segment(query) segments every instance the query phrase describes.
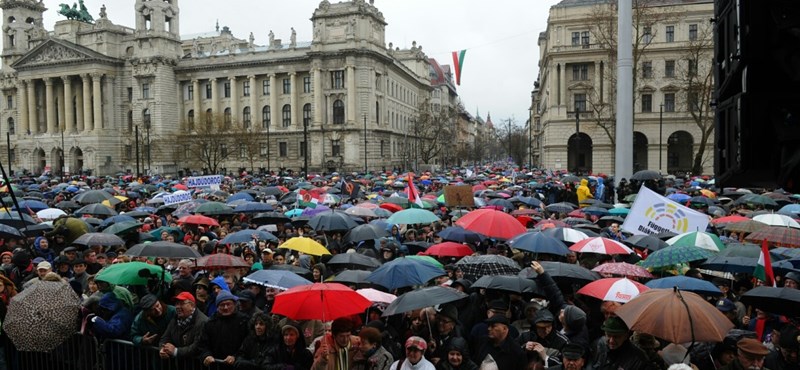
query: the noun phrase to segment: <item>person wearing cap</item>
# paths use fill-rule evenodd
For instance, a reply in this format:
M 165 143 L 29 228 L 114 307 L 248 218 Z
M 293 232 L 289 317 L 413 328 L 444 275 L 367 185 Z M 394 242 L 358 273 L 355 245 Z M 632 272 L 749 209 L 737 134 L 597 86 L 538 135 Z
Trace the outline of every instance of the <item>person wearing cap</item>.
M 174 300 L 176 315 L 170 322 L 159 341 L 159 355 L 163 360 L 172 357 L 181 359 L 193 357 L 197 356 L 197 343 L 201 335 L 204 326 L 208 319 L 208 317 L 196 307 L 196 299 L 190 292 L 182 292 L 175 297 Z M 188 363 L 188 361 L 182 361 L 181 363 Z
M 651 368 L 651 364 L 647 358 L 645 353 L 631 343 L 630 339 L 631 333 L 627 325 L 621 318 L 614 316 L 604 321 L 601 329 L 605 335 L 595 342 L 593 365 L 595 368 L 606 369 L 646 370 Z
M 176 310 L 174 306 L 163 304 L 154 294 L 148 294 L 141 298 L 139 305 L 141 310 L 135 317 L 131 329 L 131 333 L 132 341 L 135 346 L 154 346 L 159 342 L 160 336 L 164 334 L 169 324 L 176 315 Z
M 88 281 L 87 264 L 84 259 L 79 257 L 74 261 L 72 267 L 73 273 L 72 277 L 69 281 L 74 281 L 78 283 L 82 288 L 82 292 L 85 292 L 88 288 Z
M 428 354 L 431 362 L 435 365 L 442 359 L 446 357 L 446 349 L 449 345 L 449 341 L 455 338 L 462 336 L 460 332 L 460 324 L 458 320 L 458 312 L 455 306 L 451 305 L 444 305 L 436 315 L 435 319 L 436 323 L 434 337 L 430 342 L 428 346 Z
M 781 370 L 798 369 L 800 361 L 798 357 L 798 352 L 800 349 L 800 330 L 792 326 L 787 326 L 780 330 L 779 335 L 773 335 L 772 340 L 776 347 L 776 351 L 771 351 L 765 358 L 764 363 L 764 367 L 773 370 Z
M 100 299 L 96 308 L 96 312 L 87 315 L 86 320 L 87 326 L 98 339 L 117 339 L 128 340 L 130 337 L 130 331 L 134 317 L 131 310 L 127 307 L 124 301 L 118 298 L 114 291 L 104 292 Z
M 359 333 L 359 337 L 361 341 L 360 355 L 356 362 L 359 369 L 368 370 L 387 370 L 395 360 L 392 354 L 382 345 L 383 337 L 382 332 L 373 327 L 364 327 Z
M 199 277 L 192 285 L 192 293 L 196 300 L 195 302 L 196 308 L 205 314 L 207 312 L 209 304 L 209 300 L 211 299 L 209 291 L 209 280 L 205 277 Z
M 528 354 L 539 353 L 541 358 L 541 353 L 554 353 L 542 359 L 547 361 L 544 364 L 552 366 L 556 363 L 549 364 L 547 360 L 552 357 L 556 359 L 563 348 L 569 341 L 567 337 L 558 330 L 554 330 L 555 318 L 549 310 L 545 309 L 539 309 L 535 314 L 531 321 L 533 325 L 531 330 L 520 335 L 517 342 Z
M 459 337 L 450 341 L 446 350 L 447 356 L 436 365 L 436 370 L 478 370 L 478 365 L 473 362 L 469 355 L 469 350 L 467 341 L 463 338 Z
M 549 370 L 581 370 L 588 369 L 586 358 L 586 349 L 582 346 L 574 343 L 570 343 L 565 345 L 561 352 L 561 360 L 562 364 L 546 368 Z
M 249 289 L 245 289 L 236 294 L 238 298 L 238 310 L 250 318 L 251 318 L 257 313 L 263 312 L 259 308 L 254 305 L 255 296 Z
M 52 272 L 52 265 L 46 261 L 41 261 L 36 266 L 36 272 L 35 278 L 25 281 L 23 285 L 22 290 L 27 289 L 42 280 L 43 280 L 46 275 L 50 272 Z
M 735 304 L 730 300 L 726 298 L 720 298 L 716 304 L 716 308 L 724 315 L 737 327 L 741 327 L 742 323 L 738 319 Z
M 346 370 L 353 369 L 354 364 L 354 360 L 360 356 L 361 347 L 360 338 L 351 334 L 354 329 L 354 323 L 348 318 L 337 318 L 331 325 L 331 335 L 325 335 L 316 349 L 314 362 L 312 366 L 312 370 Z
M 769 370 L 764 365 L 765 357 L 770 353 L 766 346 L 756 339 L 750 338 L 745 338 L 738 341 L 736 345 L 737 349 L 737 354 L 733 361 L 727 365 L 719 369 L 721 370 Z
M 784 278 L 784 282 L 783 286 L 787 288 L 796 289 L 800 288 L 800 273 L 792 271 L 788 273 L 787 273 Z
M 502 314 L 496 314 L 486 320 L 488 334 L 486 339 L 482 341 L 473 357 L 474 363 L 482 363 L 489 355 L 493 358 L 499 369 L 521 370 L 527 368 L 527 358 L 525 353 L 515 341 L 510 336 L 509 321 L 506 315 Z
M 234 356 L 249 333 L 248 322 L 248 317 L 237 310 L 236 301 L 239 299 L 227 290 L 221 290 L 216 296 L 215 301 L 216 311 L 205 324 L 198 345 L 199 357 L 205 366 L 209 366 L 217 359 L 222 361 L 218 369 L 232 369 L 235 361 Z
M 469 337 L 471 348 L 477 348 L 483 340 L 487 337 L 488 329 L 488 325 L 486 321 L 480 321 L 472 326 Z M 503 315 L 507 318 L 510 314 L 510 305 L 500 298 L 489 302 L 486 314 L 487 319 L 497 315 Z M 519 338 L 519 332 L 515 327 L 511 326 L 510 329 L 510 334 L 512 338 Z
M 266 369 L 276 369 L 279 364 L 282 369 L 293 369 L 297 370 L 310 369 L 313 363 L 314 359 L 313 355 L 307 347 L 304 338 L 300 333 L 300 329 L 296 322 L 288 321 L 281 326 L 280 338 L 275 345 L 272 346 L 269 355 L 273 360 L 267 365 Z
M 423 356 L 427 348 L 427 343 L 423 338 L 416 336 L 410 336 L 405 343 L 405 359 L 394 361 L 389 369 L 392 370 L 435 370 L 435 366 Z

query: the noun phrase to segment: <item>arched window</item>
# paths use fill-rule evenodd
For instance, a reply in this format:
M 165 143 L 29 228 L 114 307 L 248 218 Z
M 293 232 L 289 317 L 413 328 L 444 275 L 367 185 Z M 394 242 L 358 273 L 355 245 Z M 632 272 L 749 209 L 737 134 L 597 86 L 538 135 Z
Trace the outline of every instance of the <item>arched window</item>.
M 307 127 L 311 125 L 311 119 L 312 115 L 311 104 L 305 104 L 303 107 L 303 123 L 304 127 Z
M 243 125 L 245 129 L 250 128 L 251 126 L 251 112 L 250 107 L 245 107 L 243 110 L 242 121 L 243 119 Z
M 133 130 L 133 114 L 132 110 L 129 110 L 127 114 L 127 124 L 128 132 L 132 132 Z
M 206 112 L 206 125 L 210 126 L 212 124 L 213 120 L 213 113 L 212 109 L 208 108 Z
M 282 119 L 283 127 L 289 127 L 291 124 L 291 105 L 287 104 L 283 106 L 282 111 Z
M 262 128 L 266 129 L 270 126 L 271 122 L 271 110 L 269 105 L 267 105 L 262 108 Z
M 149 109 L 147 108 L 145 109 L 144 109 L 142 114 L 143 116 L 143 123 L 145 127 L 145 128 L 149 128 L 151 123 L 151 114 Z
M 333 104 L 333 124 L 345 124 L 345 112 L 344 103 L 340 100 L 336 100 Z
M 229 128 L 231 124 L 231 109 L 229 108 L 225 108 L 224 113 L 224 126 L 225 128 Z
M 13 118 L 9 117 L 7 121 L 8 123 L 8 132 L 10 135 L 14 135 L 15 133 L 15 123 Z
M 187 114 L 187 119 L 188 127 L 190 130 L 194 129 L 194 110 L 189 110 Z

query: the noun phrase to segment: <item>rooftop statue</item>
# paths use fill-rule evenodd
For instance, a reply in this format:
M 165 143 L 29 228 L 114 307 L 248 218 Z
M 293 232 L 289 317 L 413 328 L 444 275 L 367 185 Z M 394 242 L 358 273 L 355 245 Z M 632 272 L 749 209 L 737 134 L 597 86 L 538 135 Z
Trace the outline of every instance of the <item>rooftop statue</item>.
M 93 23 L 94 21 L 93 17 L 89 13 L 85 5 L 83 0 L 79 0 L 78 4 L 74 2 L 72 8 L 67 4 L 60 4 L 60 9 L 58 12 L 58 14 L 64 15 L 67 19 L 76 20 L 87 23 Z

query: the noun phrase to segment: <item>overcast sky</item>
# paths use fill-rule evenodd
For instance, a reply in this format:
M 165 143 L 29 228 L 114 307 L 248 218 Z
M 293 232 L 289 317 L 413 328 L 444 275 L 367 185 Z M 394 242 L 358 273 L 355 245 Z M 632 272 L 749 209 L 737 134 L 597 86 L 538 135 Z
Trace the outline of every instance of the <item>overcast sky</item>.
M 545 30 L 549 8 L 560 0 L 375 0 L 375 5 L 383 14 L 386 21 L 386 42 L 392 42 L 396 47 L 407 48 L 415 40 L 427 55 L 436 59 L 441 64 L 452 64 L 451 51 L 467 49 L 458 93 L 467 109 L 474 115 L 478 110 L 483 119 L 489 112 L 495 125 L 511 117 L 519 125 L 524 125 L 527 119 L 531 93 L 538 71 L 538 34 Z M 250 32 L 254 33 L 256 44 L 267 44 L 269 30 L 273 30 L 277 38 L 288 40 L 291 26 L 296 29 L 298 41 L 310 41 L 312 37 L 311 18 L 320 0 L 179 0 L 181 35 L 213 31 L 217 19 L 221 27 L 229 26 L 236 38 L 247 39 Z M 105 3 L 109 19 L 116 24 L 134 27 L 134 0 L 85 0 L 85 4 L 94 17 L 98 18 L 100 6 Z M 51 31 L 56 20 L 65 19 L 56 13 L 61 2 L 71 3 L 76 0 L 43 0 L 48 9 L 44 16 L 46 28 Z

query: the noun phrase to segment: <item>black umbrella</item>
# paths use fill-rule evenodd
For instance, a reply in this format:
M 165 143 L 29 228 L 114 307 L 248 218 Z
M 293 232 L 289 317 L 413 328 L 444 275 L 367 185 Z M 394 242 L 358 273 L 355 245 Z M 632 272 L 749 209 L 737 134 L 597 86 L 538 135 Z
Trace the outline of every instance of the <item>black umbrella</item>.
M 290 218 L 282 213 L 278 212 L 264 212 L 258 214 L 250 220 L 257 225 L 278 224 L 282 224 L 290 222 Z
M 382 316 L 389 316 L 407 312 L 422 308 L 456 301 L 468 297 L 466 294 L 450 287 L 435 286 L 413 290 L 399 296 L 384 310 Z
M 125 241 L 117 235 L 106 233 L 100 233 L 94 232 L 92 233 L 87 233 L 82 235 L 73 241 L 73 244 L 79 245 L 90 246 L 98 245 L 103 246 L 114 246 L 125 245 Z
M 642 170 L 635 173 L 631 176 L 631 180 L 643 181 L 650 180 L 658 180 L 662 178 L 662 175 L 658 171 L 648 170 Z
M 740 299 L 742 303 L 755 307 L 770 313 L 792 317 L 796 317 L 800 316 L 800 290 L 788 288 L 780 288 L 763 286 L 759 286 L 750 290 L 742 295 Z
M 37 224 L 37 222 L 30 216 L 24 213 L 22 215 L 22 219 L 18 213 L 0 212 L 0 224 L 7 225 L 15 228 L 20 229 L 24 228 L 28 226 Z
M 74 214 L 77 216 L 89 215 L 102 216 L 114 216 L 118 214 L 115 210 L 99 203 L 93 203 L 85 206 L 80 209 L 75 211 Z
M 330 281 L 342 283 L 358 285 L 363 284 L 373 284 L 365 279 L 371 274 L 371 271 L 355 270 L 343 270 Z
M 533 197 L 528 197 L 520 196 L 518 197 L 513 197 L 508 200 L 512 202 L 512 203 L 516 201 L 529 206 L 532 207 L 541 207 L 542 205 L 542 201 L 538 199 Z
M 61 201 L 55 204 L 55 208 L 61 209 L 64 210 L 75 210 L 79 209 L 83 206 L 73 201 Z
M 433 243 L 428 242 L 424 241 L 417 241 L 413 242 L 406 242 L 402 244 L 409 249 L 408 255 L 415 255 L 419 253 L 427 250 Z
M 540 294 L 537 284 L 532 280 L 518 276 L 483 276 L 473 283 L 470 288 L 482 288 L 502 291 L 520 294 L 525 293 L 535 293 Z
M 540 263 L 547 273 L 557 282 L 578 283 L 587 283 L 599 279 L 600 277 L 597 273 L 589 270 L 579 265 L 560 262 L 540 262 Z M 526 278 L 533 278 L 537 276 L 536 272 L 531 267 L 527 267 L 519 273 L 519 276 Z
M 32 237 L 41 236 L 45 232 L 49 232 L 53 230 L 52 225 L 44 223 L 40 224 L 30 225 L 23 229 L 22 228 L 22 232 L 28 237 Z
M 516 275 L 520 270 L 520 266 L 513 260 L 507 257 L 498 255 L 481 255 L 479 256 L 468 256 L 464 257 L 456 263 L 456 267 L 460 268 L 468 278 L 476 279 L 486 275 Z
M 199 258 L 202 256 L 194 249 L 185 245 L 167 241 L 157 241 L 147 243 L 137 244 L 127 250 L 126 255 L 130 256 L 153 257 L 178 258 Z
M 651 251 L 656 251 L 665 248 L 669 246 L 665 241 L 659 238 L 649 235 L 634 235 L 624 240 L 623 243 L 634 247 L 638 247 L 643 249 L 647 249 Z
M 344 268 L 352 270 L 360 270 L 365 269 L 372 270 L 382 265 L 381 262 L 374 258 L 358 253 L 341 253 L 333 256 L 326 264 L 326 265 L 337 268 Z
M 269 270 L 280 270 L 289 271 L 294 273 L 309 280 L 313 280 L 312 272 L 308 269 L 293 265 L 289 264 L 274 264 L 267 269 Z
M 488 205 L 498 206 L 503 208 L 508 211 L 515 209 L 515 208 L 511 201 L 510 201 L 506 199 L 498 198 L 500 199 L 493 199 L 488 202 Z
M 479 243 L 486 239 L 486 237 L 479 233 L 469 230 L 467 230 L 459 226 L 452 226 L 444 229 L 437 234 L 440 237 L 444 240 L 452 241 L 462 243 Z
M 564 202 L 559 202 L 561 203 L 554 203 L 546 206 L 545 209 L 550 212 L 559 213 L 568 213 L 572 211 L 576 208 L 572 204 Z
M 113 195 L 106 191 L 102 190 L 90 190 L 79 194 L 74 197 L 73 200 L 81 204 L 88 205 L 86 204 L 100 203 L 105 200 L 109 200 L 113 198 Z
M 371 224 L 363 224 L 355 227 L 347 232 L 342 240 L 346 243 L 352 243 L 354 244 L 360 241 L 371 240 L 382 238 L 390 235 L 388 231 L 381 227 L 377 225 Z
M 15 239 L 20 239 L 25 238 L 24 234 L 18 229 L 8 225 L 0 224 L 0 238 Z
M 316 231 L 346 231 L 354 228 L 359 225 L 350 217 L 348 215 L 336 212 L 324 212 L 314 216 L 310 219 L 308 224 Z

